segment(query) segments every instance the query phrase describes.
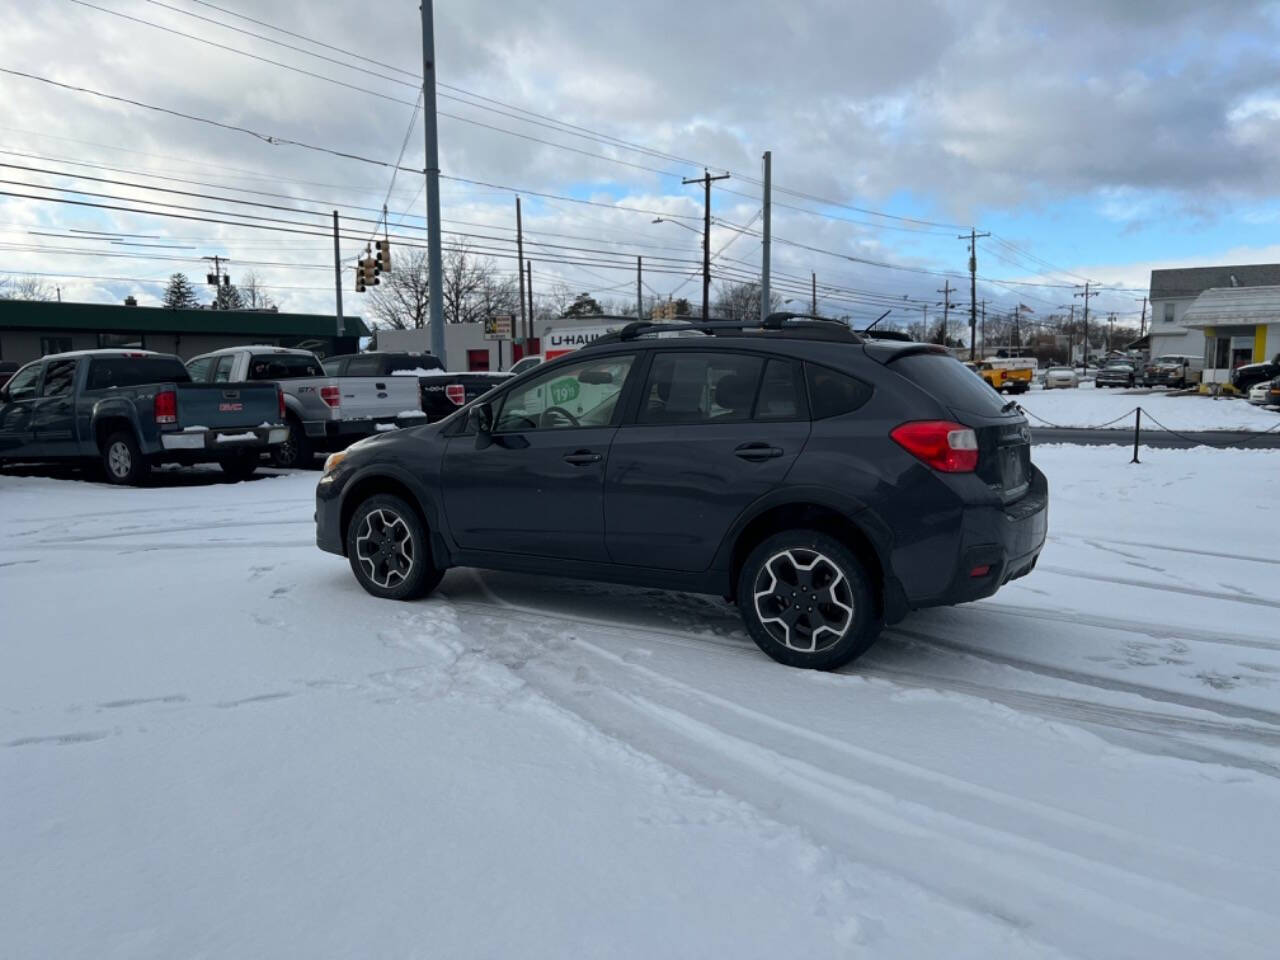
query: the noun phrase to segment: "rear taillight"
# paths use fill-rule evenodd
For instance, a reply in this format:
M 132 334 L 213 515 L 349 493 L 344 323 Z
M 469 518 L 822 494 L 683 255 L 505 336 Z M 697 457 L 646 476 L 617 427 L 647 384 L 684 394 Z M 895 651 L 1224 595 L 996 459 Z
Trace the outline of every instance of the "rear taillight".
M 459 384 L 451 384 L 445 386 L 445 393 L 447 398 L 455 405 L 462 406 L 465 402 L 465 389 L 463 385 Z
M 177 407 L 176 390 L 162 390 L 155 395 L 154 406 L 154 415 L 156 424 L 177 424 Z
M 977 438 L 974 430 L 961 424 L 949 421 L 916 421 L 902 424 L 891 431 L 891 438 L 910 453 L 932 468 L 941 472 L 955 473 L 972 472 L 977 468 L 979 456 Z
M 277 387 L 278 409 L 278 415 L 280 420 L 283 421 L 286 415 L 286 406 L 283 391 L 278 385 Z
M 341 392 L 339 386 L 323 386 L 320 390 L 320 395 L 323 402 L 330 407 L 335 409 L 339 407 L 341 402 Z

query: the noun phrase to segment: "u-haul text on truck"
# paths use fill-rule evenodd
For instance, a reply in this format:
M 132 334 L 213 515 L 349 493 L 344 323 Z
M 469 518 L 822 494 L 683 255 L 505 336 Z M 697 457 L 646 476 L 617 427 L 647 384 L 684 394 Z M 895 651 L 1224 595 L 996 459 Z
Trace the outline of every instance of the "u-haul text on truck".
M 559 321 L 548 325 L 545 329 L 542 341 L 542 352 L 545 361 L 550 361 L 576 350 L 611 332 L 621 329 L 627 320 L 604 322 L 590 322 Z

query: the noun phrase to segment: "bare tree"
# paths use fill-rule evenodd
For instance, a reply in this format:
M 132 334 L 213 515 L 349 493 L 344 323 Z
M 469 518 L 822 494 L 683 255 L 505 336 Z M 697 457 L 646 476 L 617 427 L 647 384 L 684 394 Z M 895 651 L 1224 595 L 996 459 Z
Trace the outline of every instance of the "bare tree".
M 729 320 L 751 322 L 760 320 L 760 310 L 761 288 L 758 283 L 751 282 L 721 283 L 712 304 L 712 315 Z M 772 313 L 780 309 L 782 302 L 781 296 L 771 293 L 768 312 Z
M 31 301 L 50 301 L 55 299 L 55 289 L 42 278 L 32 275 L 28 275 L 11 279 L 0 280 L 0 298 Z
M 396 259 L 391 270 L 381 276 L 379 285 L 370 289 L 370 310 L 377 323 L 395 329 L 417 329 L 425 327 L 428 319 L 428 272 L 425 252 L 420 250 L 408 250 Z
M 270 310 L 277 306 L 274 300 L 270 297 L 256 272 L 251 271 L 244 274 L 241 283 L 238 288 L 245 309 L 256 310 Z
M 465 245 L 447 252 L 442 265 L 442 295 L 445 323 L 479 322 L 491 316 L 516 314 L 519 310 L 519 296 L 514 280 L 501 277 L 491 259 L 477 256 Z M 379 285 L 372 289 L 371 310 L 377 322 L 396 329 L 423 328 L 428 321 L 429 285 L 427 260 L 423 251 L 411 251 L 402 255 L 392 270 L 381 276 Z

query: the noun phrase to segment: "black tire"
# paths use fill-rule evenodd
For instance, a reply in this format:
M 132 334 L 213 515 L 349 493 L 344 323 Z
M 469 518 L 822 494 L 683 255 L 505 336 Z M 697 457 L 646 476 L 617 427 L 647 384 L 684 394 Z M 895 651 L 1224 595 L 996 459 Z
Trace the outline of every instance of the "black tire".
M 401 498 L 388 494 L 377 494 L 363 501 L 355 510 L 345 534 L 347 553 L 352 570 L 357 580 L 368 593 L 381 598 L 408 601 L 425 596 L 437 586 L 445 572 L 434 563 L 425 526 L 414 509 Z
M 255 473 L 259 465 L 259 453 L 255 450 L 237 454 L 219 459 L 219 465 L 224 473 L 234 480 L 242 480 L 247 479 Z
M 107 482 L 118 485 L 140 486 L 146 483 L 150 475 L 151 465 L 142 453 L 132 431 L 121 430 L 108 435 L 101 448 L 101 461 Z
M 313 461 L 314 449 L 300 421 L 290 414 L 285 422 L 290 431 L 285 443 L 273 447 L 269 456 L 273 465 L 280 468 L 289 469 L 309 466 Z
M 867 650 L 878 636 L 882 623 L 875 609 L 870 578 L 855 554 L 839 540 L 814 530 L 800 529 L 773 534 L 755 547 L 747 557 L 738 578 L 737 599 L 740 613 L 750 635 L 764 653 L 782 664 L 808 669 L 833 670 L 851 661 Z M 791 615 L 802 603 L 806 609 Z M 815 650 L 803 649 L 812 642 Z

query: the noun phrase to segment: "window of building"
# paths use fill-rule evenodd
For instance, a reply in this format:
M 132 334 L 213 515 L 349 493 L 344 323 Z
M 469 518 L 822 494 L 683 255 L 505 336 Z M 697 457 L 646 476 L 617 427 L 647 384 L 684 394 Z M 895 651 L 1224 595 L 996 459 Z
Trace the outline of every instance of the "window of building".
M 764 363 L 761 357 L 747 355 L 670 352 L 654 356 L 637 422 L 652 424 L 674 424 L 713 421 L 721 422 L 744 421 L 750 419 Z
M 116 333 L 103 333 L 98 335 L 97 344 L 100 349 L 121 349 L 125 348 L 140 349 L 146 349 L 145 335 L 137 333 L 124 334 Z
M 70 395 L 77 365 L 75 360 L 60 360 L 51 362 L 47 366 L 41 392 L 41 397 L 57 397 Z
M 1175 316 L 1175 306 L 1172 302 L 1163 304 L 1163 316 L 1164 322 L 1169 323 L 1174 322 Z
M 47 336 L 41 338 L 41 353 L 45 356 L 52 354 L 68 352 L 72 350 L 72 339 L 68 336 Z

